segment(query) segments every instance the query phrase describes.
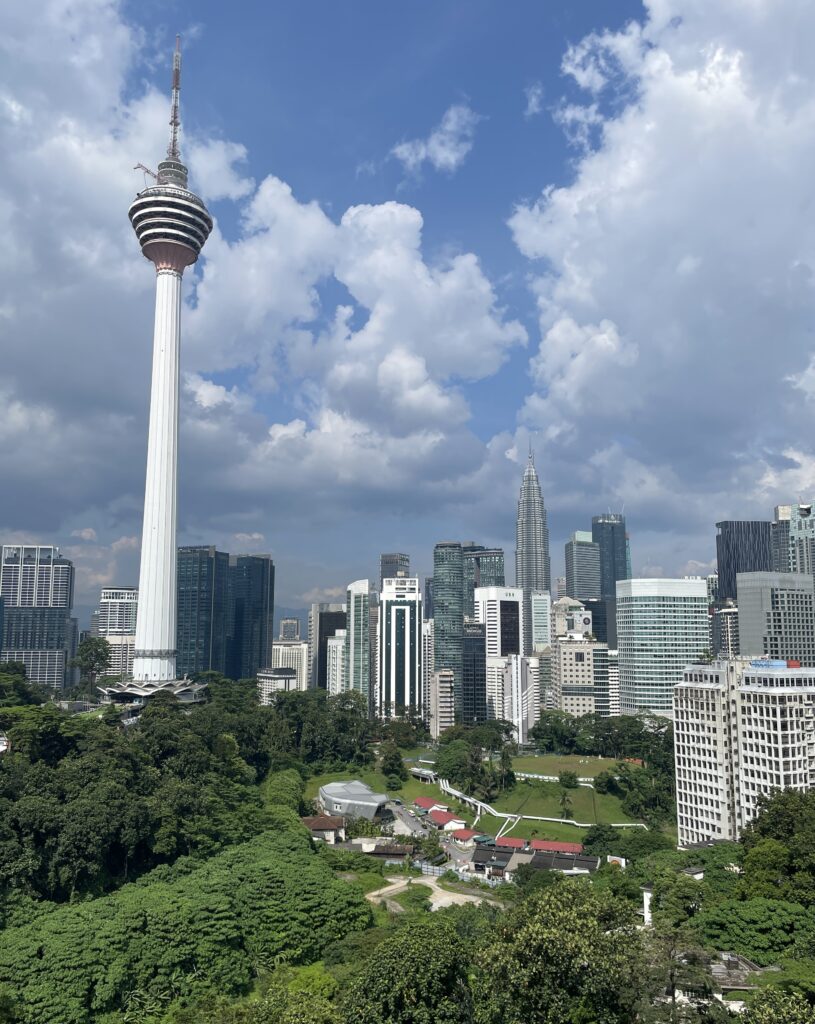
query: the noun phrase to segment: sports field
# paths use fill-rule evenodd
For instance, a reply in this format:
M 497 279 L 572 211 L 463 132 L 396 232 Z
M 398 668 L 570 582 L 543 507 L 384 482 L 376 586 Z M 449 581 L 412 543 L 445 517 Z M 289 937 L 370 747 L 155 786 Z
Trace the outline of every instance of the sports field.
M 617 763 L 614 759 L 574 755 L 520 755 L 513 758 L 513 769 L 517 772 L 527 772 L 544 775 L 556 776 L 565 771 L 573 771 L 580 777 L 593 777 L 605 770 L 613 771 Z

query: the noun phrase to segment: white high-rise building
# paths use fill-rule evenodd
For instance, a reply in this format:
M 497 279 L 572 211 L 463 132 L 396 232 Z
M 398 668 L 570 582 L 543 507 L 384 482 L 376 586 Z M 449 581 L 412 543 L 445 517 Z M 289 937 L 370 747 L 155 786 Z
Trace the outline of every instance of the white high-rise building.
M 131 587 L 105 588 L 101 591 L 99 608 L 94 617 L 93 631 L 95 635 L 105 639 L 110 646 L 111 660 L 107 675 L 124 679 L 132 676 L 138 601 L 138 589 Z
M 487 714 L 490 719 L 503 719 L 504 685 L 504 673 L 507 656 L 522 654 L 524 642 L 524 591 L 520 588 L 487 587 L 474 589 L 474 604 L 476 621 L 485 624 L 486 680 Z
M 295 672 L 296 688 L 300 690 L 308 689 L 308 645 L 305 641 L 293 640 L 278 640 L 273 643 L 272 652 L 272 669 L 293 669 Z
M 370 692 L 370 582 L 366 579 L 356 581 L 350 584 L 347 590 L 347 624 L 345 632 L 344 672 L 345 678 L 345 688 L 359 692 L 368 703 Z
M 615 717 L 621 715 L 620 680 L 619 673 L 618 650 L 608 650 L 608 669 L 609 717 Z
M 427 696 L 424 692 L 422 618 L 422 598 L 418 577 L 398 577 L 384 580 L 380 599 L 378 633 L 378 652 L 379 658 L 377 710 L 380 716 L 387 718 L 401 715 L 410 710 L 419 715 L 426 714 Z
M 346 660 L 347 630 L 337 630 L 334 636 L 327 638 L 327 670 L 326 674 L 328 694 L 333 696 L 343 692 L 349 688 L 346 673 Z
M 682 680 L 685 666 L 696 661 L 708 649 L 709 639 L 707 585 L 705 579 L 623 579 L 617 583 L 617 629 L 621 709 L 624 714 L 642 711 L 671 716 L 672 710 L 672 692 L 675 685 Z
M 437 740 L 442 733 L 455 724 L 455 698 L 454 687 L 455 677 L 452 669 L 441 669 L 440 671 L 431 673 L 428 691 L 428 716 L 431 738 Z
M 717 840 L 736 840 L 757 812 L 759 796 L 783 789 L 810 790 L 815 784 L 815 669 L 789 667 L 784 660 L 750 660 L 743 658 L 688 666 L 673 693 L 678 835 L 681 848 Z
M 552 636 L 551 610 L 552 606 L 551 597 L 547 591 L 537 591 L 532 593 L 530 601 L 532 621 L 531 629 L 532 641 L 532 651 L 537 654 L 550 645 Z
M 212 220 L 201 199 L 187 188 L 188 173 L 180 158 L 178 135 L 179 131 L 180 47 L 177 41 L 173 64 L 171 130 L 166 159 L 159 163 L 155 183 L 139 193 L 130 207 L 129 216 L 144 256 L 155 265 L 156 291 L 152 378 L 137 624 L 133 674 L 135 681 L 161 685 L 176 681 L 176 540 L 180 330 L 182 299 L 182 276 L 185 268 L 195 263 L 212 228 Z
M 422 629 L 423 663 L 423 678 L 426 693 L 429 693 L 430 680 L 435 670 L 434 647 L 434 621 L 432 618 L 423 620 Z
M 540 718 L 539 658 L 535 657 L 525 657 L 517 654 L 508 656 L 505 660 L 503 675 L 503 688 L 502 713 L 498 717 L 510 722 L 513 728 L 513 740 L 519 744 L 526 744 L 529 740 L 529 731 Z

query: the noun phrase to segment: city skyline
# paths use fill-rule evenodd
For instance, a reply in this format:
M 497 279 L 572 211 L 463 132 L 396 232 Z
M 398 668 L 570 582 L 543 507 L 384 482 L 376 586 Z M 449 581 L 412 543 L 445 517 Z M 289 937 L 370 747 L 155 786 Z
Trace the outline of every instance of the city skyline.
M 184 141 L 193 179 L 217 219 L 217 233 L 186 288 L 179 543 L 272 553 L 278 561 L 281 605 L 303 607 L 364 574 L 372 579 L 378 551 L 403 550 L 424 577 L 436 539 L 455 535 L 511 551 L 511 494 L 532 433 L 549 514 L 555 577 L 564 541 L 593 514 L 625 508 L 632 536 L 634 576 L 704 574 L 715 558 L 709 520 L 753 519 L 809 490 L 813 456 L 796 438 L 807 435 L 812 294 L 793 269 L 809 265 L 807 227 L 797 213 L 808 194 L 809 139 L 805 114 L 786 93 L 784 109 L 762 103 L 788 69 L 778 54 L 791 53 L 801 83 L 812 74 L 791 43 L 793 21 L 725 4 L 719 17 L 697 3 L 674 1 L 662 6 L 573 4 L 553 12 L 527 2 L 465 20 L 458 11 L 417 13 L 401 40 L 416 65 L 415 88 L 404 90 L 405 57 L 393 71 L 392 13 L 370 22 L 318 6 L 324 30 L 313 48 L 302 14 L 286 11 L 284 32 L 272 32 L 260 6 L 239 27 L 211 4 L 180 4 L 175 20 L 189 31 L 190 119 Z M 77 565 L 77 609 L 86 622 L 101 587 L 136 582 L 149 355 L 149 285 L 120 212 L 145 182 L 134 166 L 164 143 L 170 26 L 151 31 L 151 13 L 85 0 L 64 17 L 41 24 L 23 6 L 3 27 L 14 42 L 4 69 L 11 106 L 2 123 L 3 199 L 12 213 L 4 244 L 14 254 L 0 306 L 12 337 L 2 385 L 8 418 L 0 468 L 15 497 L 0 513 L 3 542 L 58 544 Z M 674 157 L 692 145 L 700 119 L 711 148 L 705 174 Z M 780 413 L 761 423 L 749 415 L 741 396 L 759 391 Z M 772 359 L 734 359 L 736 352 L 762 352 L 768 322 L 785 340 Z M 364 51 L 378 83 L 375 101 L 355 59 L 339 61 L 328 40 L 353 57 Z M 619 174 L 628 152 L 643 152 L 641 183 L 632 191 Z M 373 273 L 391 242 L 403 259 L 388 282 Z M 747 152 L 750 175 L 736 191 L 729 187 L 735 154 Z M 783 180 L 757 221 L 750 196 Z M 766 161 L 766 140 L 788 132 L 779 163 Z M 511 41 L 520 45 L 513 64 L 483 58 Z M 260 295 L 240 290 L 243 270 L 270 284 Z M 613 218 L 600 238 L 591 214 L 595 201 Z M 69 61 L 73 39 L 85 40 L 82 75 Z M 426 282 L 429 305 L 405 288 L 411 274 Z M 266 113 L 258 120 L 246 108 L 247 84 Z M 326 74 L 332 74 L 332 118 L 323 114 Z M 405 313 L 400 334 L 385 314 L 390 303 Z M 371 355 L 364 366 L 354 354 L 366 344 Z M 737 362 L 740 386 L 727 386 Z M 722 101 L 711 105 L 704 80 Z

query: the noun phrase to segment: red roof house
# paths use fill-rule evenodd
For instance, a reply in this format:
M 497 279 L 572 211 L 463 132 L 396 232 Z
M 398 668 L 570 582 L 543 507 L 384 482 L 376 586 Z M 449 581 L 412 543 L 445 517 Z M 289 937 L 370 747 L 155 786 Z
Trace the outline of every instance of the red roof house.
M 522 850 L 526 848 L 527 840 L 520 837 L 514 837 L 506 836 L 496 839 L 496 848 L 503 849 L 511 849 Z
M 447 805 L 442 804 L 436 799 L 428 797 L 418 797 L 413 802 L 415 806 L 422 809 L 422 810 L 429 811 L 436 809 L 441 810 L 447 810 Z
M 477 830 L 466 828 L 455 829 L 451 834 L 453 839 L 464 842 L 472 841 L 477 836 L 481 834 Z
M 438 827 L 446 831 L 453 831 L 464 828 L 467 822 L 453 814 L 446 811 L 432 810 L 428 813 L 428 818 Z
M 583 852 L 583 845 L 579 843 L 550 841 L 535 839 L 531 841 L 531 849 L 535 851 L 539 851 L 559 853 L 580 854 Z

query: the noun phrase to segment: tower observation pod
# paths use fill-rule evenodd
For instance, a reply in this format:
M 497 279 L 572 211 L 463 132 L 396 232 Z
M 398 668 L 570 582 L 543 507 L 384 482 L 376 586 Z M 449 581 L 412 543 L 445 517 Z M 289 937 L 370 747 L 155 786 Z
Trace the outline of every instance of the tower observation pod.
M 166 158 L 158 166 L 155 183 L 139 193 L 129 208 L 129 216 L 144 256 L 154 264 L 156 272 L 156 296 L 148 448 L 133 677 L 135 681 L 159 684 L 176 680 L 176 536 L 181 285 L 184 269 L 195 262 L 212 228 L 212 220 L 202 200 L 187 188 L 188 172 L 180 158 L 178 136 L 180 124 L 179 103 L 181 61 L 180 41 L 177 37 L 173 62 L 170 137 Z

